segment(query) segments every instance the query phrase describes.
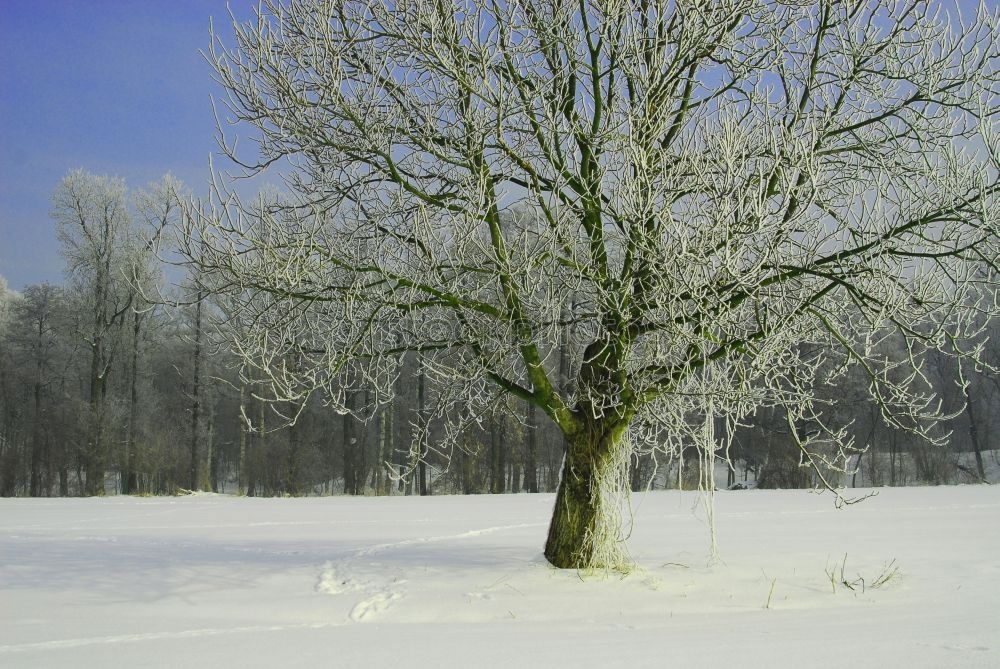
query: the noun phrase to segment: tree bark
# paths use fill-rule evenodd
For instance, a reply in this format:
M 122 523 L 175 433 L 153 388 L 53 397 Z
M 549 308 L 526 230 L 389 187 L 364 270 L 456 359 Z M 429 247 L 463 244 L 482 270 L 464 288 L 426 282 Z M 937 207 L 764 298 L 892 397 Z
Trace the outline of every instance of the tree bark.
M 524 486 L 527 493 L 538 493 L 537 467 L 537 437 L 538 427 L 536 417 L 536 408 L 534 403 L 528 401 L 527 416 L 527 434 L 526 455 L 524 477 Z
M 355 418 L 349 413 L 345 413 L 342 420 L 343 442 L 343 462 L 345 493 L 353 495 L 359 494 L 357 478 L 358 474 L 357 459 L 357 452 L 358 447 L 355 426 Z M 353 409 L 356 405 L 354 391 L 348 391 L 345 400 L 347 407 Z
M 890 438 L 889 449 L 890 482 L 889 486 L 896 486 L 896 437 L 894 432 Z
M 982 450 L 976 418 L 972 404 L 974 403 L 966 388 L 966 398 L 965 409 L 969 422 L 969 432 L 970 440 L 973 446 L 977 469 L 978 474 L 981 480 L 986 481 L 986 477 L 982 454 Z
M 389 495 L 392 491 L 392 463 L 394 459 L 394 404 L 391 403 L 384 407 L 382 415 L 381 432 L 381 437 L 383 441 L 382 451 L 383 455 L 380 464 L 383 476 L 383 488 L 384 494 Z
M 302 495 L 300 464 L 301 466 L 302 422 L 304 418 L 304 412 L 300 411 L 297 416 L 295 422 L 289 429 L 289 445 L 287 461 L 285 489 L 286 493 L 292 496 L 298 496 Z
M 129 416 L 128 431 L 126 440 L 124 469 L 122 479 L 122 494 L 134 494 L 137 490 L 136 465 L 137 461 L 136 442 L 136 428 L 138 409 L 138 375 L 137 371 L 142 315 L 137 311 L 133 311 L 133 335 L 131 356 L 130 383 Z
M 264 426 L 265 412 L 264 402 L 258 399 L 258 425 L 255 432 L 256 436 L 252 435 L 250 443 L 251 450 L 248 454 L 247 463 L 247 496 L 251 497 L 256 496 L 257 492 L 258 474 L 257 465 L 264 453 L 265 445 Z
M 418 396 L 417 401 L 418 419 L 417 423 L 427 430 L 428 426 L 424 424 L 425 406 L 425 373 L 422 359 L 418 354 Z M 423 448 L 418 465 L 419 495 L 424 496 L 430 493 L 428 478 L 427 466 L 424 458 L 427 450 Z
M 193 491 L 200 489 L 199 472 L 199 452 L 200 440 L 199 429 L 201 404 L 200 399 L 200 380 L 202 357 L 202 311 L 204 295 L 199 290 L 195 312 L 193 389 L 192 392 L 191 417 L 191 434 L 189 476 L 189 489 Z
M 39 318 L 36 347 L 36 362 L 35 377 L 33 387 L 34 411 L 33 416 L 34 422 L 32 430 L 32 441 L 30 462 L 29 495 L 34 497 L 39 495 L 41 486 L 41 446 L 42 434 L 41 399 L 43 383 L 43 358 L 42 354 L 43 346 L 44 321 Z
M 221 470 L 220 461 L 220 450 L 215 447 L 215 413 L 212 407 L 212 400 L 206 397 L 204 400 L 208 408 L 206 415 L 207 422 L 206 429 L 206 435 L 205 482 L 204 480 L 205 489 L 214 492 L 219 492 L 219 475 Z
M 476 492 L 473 479 L 473 458 L 464 448 L 460 448 L 458 453 L 460 469 L 462 494 L 468 495 Z
M 88 461 L 86 488 L 89 495 L 104 495 L 104 483 L 107 466 L 107 449 L 104 432 L 108 379 L 113 359 L 113 348 L 110 352 L 104 336 L 121 324 L 120 318 L 125 309 L 111 316 L 109 302 L 111 298 L 111 265 L 112 255 L 108 246 L 112 243 L 109 218 L 103 220 L 104 231 L 100 241 L 105 247 L 101 253 L 102 260 L 97 265 L 98 269 L 95 284 L 95 308 L 91 366 L 90 397 L 93 419 L 91 448 Z
M 239 415 L 240 433 L 239 442 L 238 471 L 237 475 L 238 481 L 238 488 L 241 493 L 247 494 L 247 465 L 246 458 L 247 436 L 247 429 L 245 417 L 246 413 L 245 399 L 246 391 L 245 385 L 241 382 L 239 390 L 240 417 Z
M 384 411 L 378 411 L 375 416 L 372 422 L 374 431 L 374 442 L 375 454 L 371 471 L 370 485 L 375 495 L 378 496 L 382 495 L 381 474 L 384 455 L 384 436 L 383 427 Z
M 544 552 L 546 559 L 555 567 L 576 569 L 598 567 L 617 568 L 623 566 L 617 561 L 602 565 L 603 557 L 598 553 L 615 548 L 606 544 L 616 538 L 608 534 L 607 518 L 602 518 L 598 503 L 602 485 L 606 477 L 618 475 L 615 471 L 618 452 L 627 424 L 599 425 L 566 437 L 567 446 L 563 468 Z
M 90 408 L 91 412 L 90 441 L 88 451 L 86 455 L 86 495 L 102 495 L 105 469 L 103 435 L 104 411 L 104 400 L 106 393 L 106 368 L 102 369 L 104 357 L 103 339 L 98 334 L 91 346 Z
M 504 440 L 506 436 L 502 420 L 493 417 L 490 422 L 490 494 L 502 494 L 506 492 L 506 464 Z

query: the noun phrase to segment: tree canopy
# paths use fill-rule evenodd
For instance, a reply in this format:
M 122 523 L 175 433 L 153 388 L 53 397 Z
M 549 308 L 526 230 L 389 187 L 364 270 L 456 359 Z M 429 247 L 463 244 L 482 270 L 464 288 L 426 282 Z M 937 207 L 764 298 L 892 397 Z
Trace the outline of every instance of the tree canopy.
M 223 135 L 222 146 L 236 165 L 254 174 L 273 166 L 284 174 L 289 194 L 243 203 L 220 176 L 212 210 L 188 220 L 183 251 L 208 289 L 225 298 L 248 377 L 267 380 L 278 402 L 320 391 L 343 411 L 346 387 L 372 387 L 377 402 L 391 395 L 401 353 L 418 352 L 443 390 L 428 414 L 460 422 L 480 419 L 502 393 L 535 404 L 564 434 L 567 454 L 545 555 L 558 567 L 618 566 L 623 560 L 616 517 L 630 455 L 643 449 L 720 448 L 715 426 L 768 407 L 782 413 L 807 465 L 821 472 L 844 467 L 855 446 L 841 424 L 835 424 L 816 390 L 853 367 L 867 376 L 870 395 L 891 424 L 926 436 L 941 407 L 923 375 L 927 350 L 976 357 L 984 319 L 997 307 L 1000 15 L 987 10 L 956 20 L 925 1 L 819 2 L 594 0 L 446 1 L 265 0 L 256 19 L 215 38 L 208 53 L 225 92 L 221 119 L 251 134 L 253 152 Z M 553 353 L 567 337 L 576 343 L 565 382 L 558 377 Z

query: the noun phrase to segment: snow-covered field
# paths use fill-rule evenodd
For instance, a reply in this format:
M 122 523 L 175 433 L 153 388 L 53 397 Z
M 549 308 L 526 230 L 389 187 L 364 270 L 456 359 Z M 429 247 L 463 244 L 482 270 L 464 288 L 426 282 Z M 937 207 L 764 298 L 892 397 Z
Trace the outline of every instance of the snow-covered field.
M 627 577 L 583 575 L 548 568 L 540 554 L 553 497 L 549 495 L 394 498 L 247 499 L 205 495 L 182 498 L 0 499 L 0 667 L 517 667 L 975 667 L 1000 667 L 1000 488 L 994 486 L 886 489 L 860 505 L 836 511 L 831 498 L 804 491 L 747 491 L 717 493 L 718 535 L 723 563 L 707 566 L 708 533 L 694 493 L 660 492 L 637 495 L 630 550 L 642 569 Z M 870 587 L 892 559 L 900 570 L 881 588 Z M 856 590 L 839 585 L 834 593 L 826 570 L 841 572 Z

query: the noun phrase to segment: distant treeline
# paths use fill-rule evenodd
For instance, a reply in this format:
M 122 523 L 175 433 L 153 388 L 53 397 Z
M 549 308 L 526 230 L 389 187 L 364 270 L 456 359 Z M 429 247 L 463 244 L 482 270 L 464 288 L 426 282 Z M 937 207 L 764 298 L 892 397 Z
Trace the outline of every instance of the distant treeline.
M 224 310 L 207 295 L 185 290 L 185 281 L 168 291 L 157 262 L 158 236 L 182 210 L 182 186 L 168 177 L 144 190 L 129 193 L 121 181 L 77 171 L 66 177 L 54 195 L 53 217 L 66 262 L 66 285 L 28 285 L 16 293 L 0 278 L 0 495 L 51 496 L 117 494 L 170 494 L 193 489 L 254 495 L 492 493 L 554 491 L 561 471 L 562 437 L 546 417 L 514 399 L 456 440 L 462 447 L 449 453 L 434 450 L 445 428 L 430 419 L 421 450 L 412 448 L 422 413 L 436 392 L 417 353 L 406 353 L 392 400 L 366 412 L 376 402 L 367 390 L 351 390 L 345 401 L 365 419 L 334 411 L 319 393 L 300 406 L 285 406 L 260 399 L 271 395 L 262 387 L 239 380 L 235 356 L 213 344 L 212 328 L 225 327 Z M 837 385 L 816 389 L 817 402 L 852 434 L 862 453 L 849 464 L 855 472 L 837 479 L 841 485 L 901 485 L 985 480 L 998 467 L 995 435 L 1000 407 L 1000 379 L 982 369 L 962 368 L 950 359 L 930 357 L 922 365 L 927 388 L 952 416 L 949 422 L 926 427 L 936 435 L 950 434 L 948 449 L 929 445 L 909 430 L 889 424 L 869 398 L 868 380 L 856 369 L 840 376 Z M 720 486 L 754 480 L 760 487 L 809 487 L 817 484 L 814 471 L 801 466 L 795 437 L 784 420 L 764 409 L 724 435 L 729 450 L 716 454 L 731 465 Z M 656 451 L 633 456 L 630 478 L 633 489 L 698 486 L 700 459 L 694 448 L 671 456 Z M 1000 364 L 1000 338 L 993 336 L 985 358 Z M 553 358 L 561 370 L 569 357 L 564 341 Z M 285 417 L 298 412 L 298 419 L 290 426 Z
M 412 353 L 405 363 L 394 401 L 375 410 L 366 421 L 334 412 L 316 395 L 306 404 L 294 426 L 277 427 L 282 421 L 260 389 L 239 383 L 231 356 L 198 343 L 196 306 L 162 307 L 139 313 L 127 308 L 119 326 L 107 331 L 107 361 L 96 389 L 102 396 L 98 413 L 92 400 L 93 346 L 84 328 L 93 318 L 76 287 L 41 284 L 4 294 L 5 323 L 0 340 L 0 495 L 169 494 L 195 489 L 256 495 L 493 493 L 554 490 L 558 480 L 562 447 L 557 429 L 519 402 L 464 437 L 465 448 L 449 458 L 429 452 L 421 463 L 411 461 L 410 450 L 422 384 L 420 363 Z M 926 445 L 917 436 L 888 426 L 868 399 L 860 378 L 850 376 L 823 393 L 838 400 L 833 409 L 851 420 L 858 444 L 870 448 L 854 465 L 859 473 L 842 482 L 847 485 L 902 485 L 982 480 L 996 456 L 995 431 L 1000 402 L 997 378 L 970 371 L 967 405 L 962 409 L 960 385 L 948 365 L 943 365 L 930 376 L 944 401 L 957 407 L 955 418 L 939 429 L 952 431 L 950 450 Z M 735 431 L 728 456 L 733 466 L 727 484 L 757 480 L 762 487 L 807 487 L 815 484 L 811 470 L 799 466 L 797 450 L 782 420 L 763 413 Z M 639 456 L 633 464 L 632 488 L 697 486 L 699 465 L 693 448 L 688 462 L 654 453 Z M 372 401 L 361 391 L 348 400 L 362 406 Z

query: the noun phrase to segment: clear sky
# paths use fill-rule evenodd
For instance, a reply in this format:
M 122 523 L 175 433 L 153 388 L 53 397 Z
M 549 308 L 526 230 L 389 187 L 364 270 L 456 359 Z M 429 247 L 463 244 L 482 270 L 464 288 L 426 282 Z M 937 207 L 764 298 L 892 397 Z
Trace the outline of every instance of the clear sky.
M 217 25 L 228 34 L 228 16 L 225 0 L 0 0 L 0 272 L 15 290 L 35 281 L 62 281 L 62 263 L 49 214 L 51 194 L 63 175 L 75 168 L 123 177 L 130 187 L 140 187 L 170 171 L 196 192 L 206 192 L 209 154 L 214 151 L 214 124 L 210 99 L 215 89 L 211 68 L 198 51 L 209 44 L 209 17 L 214 15 Z M 234 7 L 251 4 L 234 0 Z
M 45 280 L 58 283 L 62 278 L 62 263 L 49 214 L 51 194 L 63 175 L 79 166 L 95 173 L 124 177 L 129 187 L 140 187 L 170 171 L 197 193 L 206 193 L 209 154 L 215 150 L 215 132 L 210 97 L 217 90 L 211 79 L 212 69 L 198 52 L 209 44 L 209 18 L 213 15 L 223 37 L 230 34 L 225 0 L 0 0 L 0 272 L 14 289 Z M 232 0 L 233 10 L 246 19 L 255 3 L 249 0 Z M 944 0 L 943 5 L 974 7 L 979 0 Z

